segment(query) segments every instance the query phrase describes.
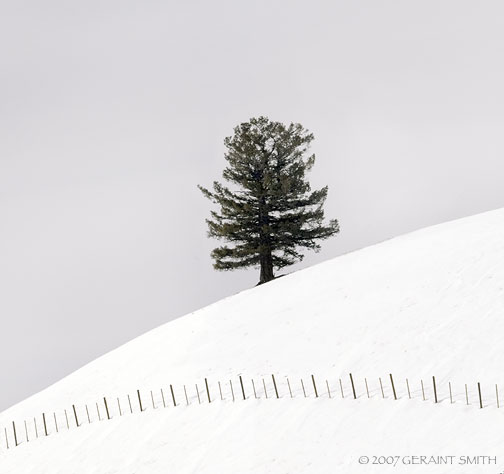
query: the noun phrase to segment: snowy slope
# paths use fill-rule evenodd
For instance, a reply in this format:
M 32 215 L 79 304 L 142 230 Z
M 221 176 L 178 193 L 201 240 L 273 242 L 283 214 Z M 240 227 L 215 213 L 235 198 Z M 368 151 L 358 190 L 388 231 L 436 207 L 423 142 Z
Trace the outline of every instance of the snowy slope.
M 182 385 L 188 385 L 191 405 L 136 413 L 60 432 L 5 451 L 0 430 L 0 473 L 62 473 L 261 472 L 284 473 L 361 472 L 500 472 L 504 466 L 504 410 L 496 407 L 495 383 L 504 388 L 502 341 L 504 326 L 504 210 L 497 210 L 418 231 L 348 254 L 225 299 L 150 332 L 109 353 L 38 394 L 0 414 L 0 429 L 44 413 L 90 405 L 106 396 L 115 399 L 141 390 L 148 405 L 150 389 L 155 392 L 155 403 L 160 406 L 159 389 L 173 384 L 178 401 L 182 399 Z M 408 466 L 358 465 L 360 455 L 497 455 L 497 466 Z M 221 380 L 226 400 L 197 404 L 194 383 L 202 387 L 205 376 L 209 381 L 213 399 L 217 398 L 217 382 Z M 238 395 L 238 374 L 245 379 L 248 400 L 231 402 L 228 380 L 232 379 Z M 268 381 L 269 398 L 253 399 L 250 378 L 260 385 L 262 376 Z M 276 374 L 282 399 L 272 398 L 271 373 Z M 436 376 L 441 404 L 433 404 L 431 376 Z M 482 383 L 485 409 L 478 409 L 476 382 Z M 355 376 L 358 400 L 351 398 L 348 372 Z M 399 400 L 393 400 L 388 373 L 394 374 Z M 321 396 L 315 399 L 309 375 L 315 374 Z M 286 376 L 291 380 L 295 398 L 289 398 Z M 301 392 L 300 377 L 308 387 L 306 400 Z M 386 399 L 382 400 L 378 377 L 382 377 Z M 449 401 L 448 382 L 452 384 L 455 403 Z M 405 379 L 410 381 L 413 399 L 409 401 Z M 427 401 L 422 400 L 420 380 L 424 381 Z M 324 387 L 327 378 L 333 396 L 330 400 Z M 368 379 L 371 396 L 368 400 L 363 377 Z M 344 400 L 338 390 L 341 376 L 345 392 Z M 471 405 L 465 406 L 465 383 Z

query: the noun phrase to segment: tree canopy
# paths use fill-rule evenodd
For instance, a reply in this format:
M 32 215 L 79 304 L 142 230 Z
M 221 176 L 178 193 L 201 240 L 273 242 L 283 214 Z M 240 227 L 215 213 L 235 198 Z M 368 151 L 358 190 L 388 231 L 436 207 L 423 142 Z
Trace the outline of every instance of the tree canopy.
M 260 283 L 264 283 L 274 278 L 274 271 L 293 264 L 303 259 L 302 249 L 320 250 L 319 241 L 329 238 L 339 232 L 338 220 L 334 219 L 325 224 L 323 207 L 328 191 L 328 186 L 312 191 L 305 175 L 315 164 L 315 154 L 307 154 L 314 136 L 301 125 L 292 123 L 288 126 L 261 116 L 240 124 L 234 130 L 234 134 L 224 140 L 226 149 L 225 158 L 227 163 L 222 176 L 233 188 L 215 181 L 212 190 L 198 186 L 205 196 L 221 208 L 217 211 L 211 211 L 211 218 L 207 220 L 209 237 L 220 239 L 232 244 L 215 248 L 211 254 L 214 261 L 214 268 L 218 270 L 229 270 L 248 267 L 260 267 Z

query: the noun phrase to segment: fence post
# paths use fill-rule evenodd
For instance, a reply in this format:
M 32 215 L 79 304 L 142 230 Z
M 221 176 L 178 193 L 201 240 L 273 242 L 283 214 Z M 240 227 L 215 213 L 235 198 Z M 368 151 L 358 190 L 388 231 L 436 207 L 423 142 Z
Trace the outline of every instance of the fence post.
M 208 401 L 210 403 L 211 403 L 211 399 L 209 389 L 207 378 L 205 378 L 205 384 L 207 393 Z
M 354 399 L 358 398 L 356 396 L 356 394 L 355 387 L 353 377 L 351 373 L 349 375 L 351 383 Z
M 230 387 L 232 395 L 232 399 L 233 403 L 235 401 L 235 397 L 232 383 L 232 380 L 229 380 L 230 384 Z
M 424 387 L 423 380 L 421 380 L 421 385 L 423 397 L 423 401 L 425 401 L 426 400 L 425 396 L 425 392 Z
M 122 411 L 119 397 L 117 397 L 118 408 L 119 410 L 120 417 L 122 417 Z
M 45 413 L 42 414 L 43 419 L 44 431 L 46 436 L 48 436 L 48 433 L 46 420 Z
M 279 397 L 279 395 L 276 382 L 274 375 L 275 374 L 272 374 L 272 378 L 277 400 Z
M 290 383 L 288 376 L 287 378 L 287 382 L 289 390 L 290 396 L 292 399 L 293 397 L 292 391 Z
M 25 431 L 26 441 L 29 442 L 29 438 L 27 424 L 25 419 L 24 421 Z
M 342 398 L 345 398 L 344 395 L 343 387 L 342 382 L 340 377 L 339 381 L 341 392 Z
M 14 420 L 12 423 L 13 427 L 13 431 L 15 443 L 16 448 L 18 446 L 18 442 L 16 428 Z
M 177 405 L 174 393 L 173 387 L 170 383 L 170 389 L 172 397 L 173 403 L 174 403 L 174 407 L 178 406 Z M 198 392 L 198 399 L 199 397 L 199 390 Z
M 186 402 L 187 407 L 189 405 L 189 401 L 187 393 L 186 387 L 184 384 L 183 388 L 184 386 L 184 390 Z
M 218 383 L 218 384 L 220 396 L 221 401 L 223 401 L 224 400 L 222 392 L 221 384 L 219 380 Z
M 496 390 L 496 394 L 497 408 L 500 408 L 499 399 L 498 388 L 497 383 L 495 386 Z
M 264 378 L 262 378 L 263 386 L 266 399 L 268 399 L 268 395 L 266 386 Z
M 301 378 L 301 383 L 304 396 L 306 399 L 306 393 L 303 380 Z
M 451 382 L 449 382 L 449 386 L 450 398 L 450 402 L 452 405 L 453 401 L 452 392 L 451 386 Z
M 151 391 L 150 389 L 151 399 L 153 409 L 156 409 L 153 393 L 152 389 Z
M 437 389 L 436 385 L 435 376 L 432 376 L 433 383 L 434 395 L 435 399 L 435 403 L 438 403 L 437 393 Z
M 239 377 L 241 388 L 243 399 L 244 401 L 246 398 L 242 377 L 240 374 Z
M 164 395 L 164 392 L 162 388 L 161 387 L 161 392 L 163 404 L 164 408 L 166 408 L 166 403 Z
M 379 381 L 381 389 L 382 394 L 382 398 L 386 398 L 384 396 L 383 384 L 382 383 L 381 377 L 379 377 Z
M 316 398 L 318 398 L 318 393 L 314 377 L 313 373 L 311 376 L 313 385 Z
M 4 428 L 6 443 L 7 449 L 11 449 L 9 447 L 8 435 L 7 432 L 7 428 Z
M 67 429 L 70 429 L 68 417 L 67 411 L 65 408 L 64 413 L 65 413 L 65 417 L 67 425 Z
M 477 384 L 478 386 L 479 399 L 480 403 L 480 407 L 482 410 L 483 406 L 482 400 L 481 387 L 479 381 Z
M 397 400 L 397 397 L 394 383 L 392 374 L 391 373 L 389 374 L 390 378 L 392 387 L 394 398 L 394 400 Z
M 108 420 L 110 420 L 111 419 L 109 411 L 108 404 L 105 396 L 103 399 L 104 400 L 104 404 L 106 409 L 106 412 Z
M 37 426 L 36 417 L 34 417 L 34 424 L 36 436 L 37 440 L 39 436 L 38 435 L 38 430 Z
M 257 399 L 257 397 L 258 399 L 257 394 L 254 381 L 255 380 L 251 379 L 252 387 L 253 387 L 253 391 L 255 399 Z
M 408 378 L 406 378 L 406 382 L 408 394 L 409 399 L 411 399 L 411 396 L 409 383 Z
M 140 392 L 141 391 L 137 390 L 137 394 L 139 403 L 140 411 L 142 412 L 144 411 L 141 398 Z
M 128 397 L 128 401 L 130 409 L 130 413 L 132 414 L 133 412 L 132 405 L 129 393 L 127 396 Z
M 368 398 L 370 398 L 369 389 L 368 387 L 367 378 L 365 378 L 365 383 L 367 395 Z
M 468 391 L 467 384 L 465 384 L 465 388 L 466 400 L 466 405 L 469 405 L 468 396 Z
M 57 434 L 59 432 L 57 420 L 56 414 L 57 413 L 53 412 L 55 424 Z
M 326 380 L 326 384 L 329 398 L 332 398 L 331 395 L 330 387 L 329 386 L 327 378 Z
M 77 414 L 75 405 L 72 405 L 75 419 L 76 423 L 76 426 L 79 427 L 80 425 L 79 423 Z

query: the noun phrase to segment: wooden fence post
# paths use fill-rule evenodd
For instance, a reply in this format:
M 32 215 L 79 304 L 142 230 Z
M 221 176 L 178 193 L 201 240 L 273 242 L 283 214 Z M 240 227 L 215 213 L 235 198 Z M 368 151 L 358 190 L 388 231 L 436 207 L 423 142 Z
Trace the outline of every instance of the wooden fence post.
M 306 393 L 303 380 L 301 378 L 301 383 L 304 396 L 306 399 Z
M 366 385 L 367 398 L 370 398 L 369 390 L 367 380 L 367 378 L 365 378 L 365 387 Z
M 425 401 L 426 400 L 425 396 L 425 392 L 424 387 L 423 380 L 421 380 L 421 385 L 423 397 L 423 401 Z
M 55 424 L 57 434 L 59 432 L 58 427 L 57 419 L 56 414 L 57 413 L 53 412 Z
M 409 399 L 411 399 L 411 396 L 409 383 L 408 378 L 406 378 L 406 382 L 408 394 Z
M 153 409 L 156 409 L 153 393 L 152 389 L 151 391 L 150 389 L 151 399 Z
M 329 386 L 327 378 L 326 380 L 326 384 L 329 398 L 332 398 L 331 395 L 330 387 Z
M 353 394 L 354 399 L 356 399 L 357 398 L 355 388 L 353 377 L 351 373 L 349 375 L 351 383 Z
M 382 398 L 385 398 L 384 393 L 383 385 L 382 382 L 381 377 L 379 377 L 379 381 L 381 389 L 382 394 Z
M 290 396 L 292 399 L 293 397 L 292 391 L 290 383 L 288 376 L 287 378 L 287 382 L 289 390 Z
M 241 388 L 243 399 L 244 400 L 246 400 L 246 398 L 243 382 L 242 377 L 240 374 L 239 377 Z
M 77 414 L 75 405 L 72 405 L 75 419 L 76 423 L 76 426 L 79 427 L 80 425 L 79 423 Z
M 477 383 L 478 387 L 479 399 L 480 403 L 480 407 L 482 410 L 483 406 L 481 390 L 481 387 L 479 382 Z
M 311 376 L 314 389 L 314 392 L 317 399 L 318 397 L 318 393 L 314 377 L 313 373 Z
M 394 383 L 392 374 L 391 373 L 389 374 L 392 388 L 394 397 L 394 400 L 397 400 L 397 397 Z
M 142 403 L 141 397 L 140 390 L 137 390 L 138 401 L 139 401 L 140 412 L 143 412 L 144 410 Z
M 162 388 L 160 389 L 161 391 L 163 406 L 165 409 L 166 407 L 166 401 L 164 396 L 164 392 Z
M 120 416 L 121 418 L 122 416 L 122 411 L 119 397 L 117 397 L 118 408 Z
M 12 423 L 13 429 L 14 438 L 15 442 L 15 447 L 19 446 L 18 445 L 17 433 L 16 428 L 14 420 Z
M 66 409 L 64 410 L 65 416 L 67 427 L 67 429 L 70 429 L 69 424 L 68 416 L 67 411 Z
M 467 384 L 465 384 L 465 388 L 466 400 L 466 405 L 469 405 L 468 395 L 468 391 Z
M 29 442 L 29 438 L 27 424 L 25 419 L 24 421 L 25 431 L 26 441 Z
M 435 403 L 438 403 L 437 390 L 435 378 L 435 376 L 432 376 L 433 383 L 433 387 L 434 393 Z
M 104 399 L 103 397 L 105 407 L 108 420 L 110 420 L 111 419 L 109 411 L 108 404 L 105 396 Z
M 275 391 L 276 397 L 278 400 L 279 396 L 279 395 L 276 382 L 274 375 L 273 373 L 272 375 L 272 379 Z
M 224 400 L 222 390 L 220 381 L 218 381 L 218 385 L 220 394 L 220 398 L 222 402 Z
M 207 394 L 209 404 L 210 402 L 211 404 L 211 398 L 209 390 L 209 387 L 208 382 L 206 377 L 205 379 L 205 383 Z
M 500 408 L 499 399 L 498 388 L 497 383 L 495 386 L 496 390 L 496 394 L 497 408 Z
M 254 380 L 252 378 L 251 381 L 253 389 L 255 399 L 259 398 L 257 396 Z
M 199 385 L 195 384 L 196 392 L 197 392 L 197 396 L 199 404 L 201 404 L 201 400 L 198 386 Z
M 87 415 L 89 425 L 90 423 L 91 425 L 91 423 L 88 407 L 86 403 L 85 407 Z
M 37 426 L 36 417 L 34 417 L 34 424 L 36 436 L 37 440 L 39 436 L 38 435 L 38 430 Z
M 11 449 L 9 447 L 8 435 L 7 432 L 7 428 L 4 428 L 4 430 L 6 442 L 7 449 Z
M 232 395 L 232 399 L 233 403 L 235 401 L 235 397 L 232 383 L 232 380 L 229 380 L 230 384 L 231 391 Z
M 341 392 L 342 398 L 345 398 L 343 388 L 342 382 L 340 377 L 339 381 Z
M 266 386 L 264 378 L 262 378 L 263 386 L 266 400 L 267 398 L 268 400 L 268 395 Z
M 183 388 L 184 386 L 184 390 L 186 402 L 187 407 L 190 404 L 189 401 L 187 393 L 186 387 L 184 384 Z
M 449 389 L 450 397 L 450 401 L 451 405 L 453 403 L 452 392 L 451 386 L 451 382 L 449 382 Z
M 170 383 L 170 389 L 171 393 L 174 406 L 175 408 L 177 405 L 174 393 L 173 387 Z M 199 397 L 199 390 L 198 392 L 198 399 Z
M 42 414 L 44 428 L 45 436 L 48 436 L 48 433 L 46 420 L 45 413 Z

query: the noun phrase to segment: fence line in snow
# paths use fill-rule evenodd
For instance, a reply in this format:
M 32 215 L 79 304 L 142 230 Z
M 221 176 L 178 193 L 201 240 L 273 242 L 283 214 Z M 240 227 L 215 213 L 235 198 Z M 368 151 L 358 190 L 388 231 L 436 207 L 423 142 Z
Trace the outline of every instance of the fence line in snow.
M 63 431 L 81 427 L 84 423 L 90 424 L 136 413 L 185 405 L 211 403 L 218 401 L 232 401 L 253 399 L 308 398 L 376 398 L 392 398 L 396 401 L 402 398 L 412 399 L 421 397 L 424 402 L 430 400 L 437 404 L 449 400 L 450 405 L 461 401 L 467 405 L 474 403 L 474 396 L 470 399 L 468 385 L 464 384 L 463 400 L 454 395 L 451 382 L 444 384 L 447 390 L 443 392 L 434 375 L 428 382 L 421 379 L 416 389 L 411 390 L 410 379 L 396 380 L 391 373 L 385 382 L 379 377 L 374 381 L 379 383 L 379 388 L 371 389 L 367 377 L 361 379 L 361 386 L 350 372 L 347 381 L 350 385 L 350 390 L 345 390 L 342 378 L 338 378 L 338 390 L 333 387 L 328 379 L 318 379 L 312 374 L 305 379 L 290 379 L 287 375 L 283 379 L 283 383 L 273 374 L 265 378 L 261 377 L 260 384 L 256 385 L 257 378 L 245 379 L 241 374 L 235 380 L 236 394 L 232 379 L 222 383 L 218 380 L 212 387 L 207 378 L 203 380 L 202 389 L 196 382 L 193 394 L 185 384 L 176 389 L 173 385 L 153 391 L 137 389 L 132 398 L 131 393 L 121 397 L 102 397 L 99 402 L 78 406 L 74 404 L 62 410 L 42 413 L 32 418 L 24 419 L 22 423 L 14 421 L 0 429 L 0 453 L 36 439 L 49 437 Z M 497 383 L 491 399 L 484 399 L 482 383 L 477 382 L 475 386 L 476 396 L 476 405 L 481 409 L 488 407 L 488 403 L 500 408 L 499 390 Z M 164 391 L 169 387 L 168 393 Z

